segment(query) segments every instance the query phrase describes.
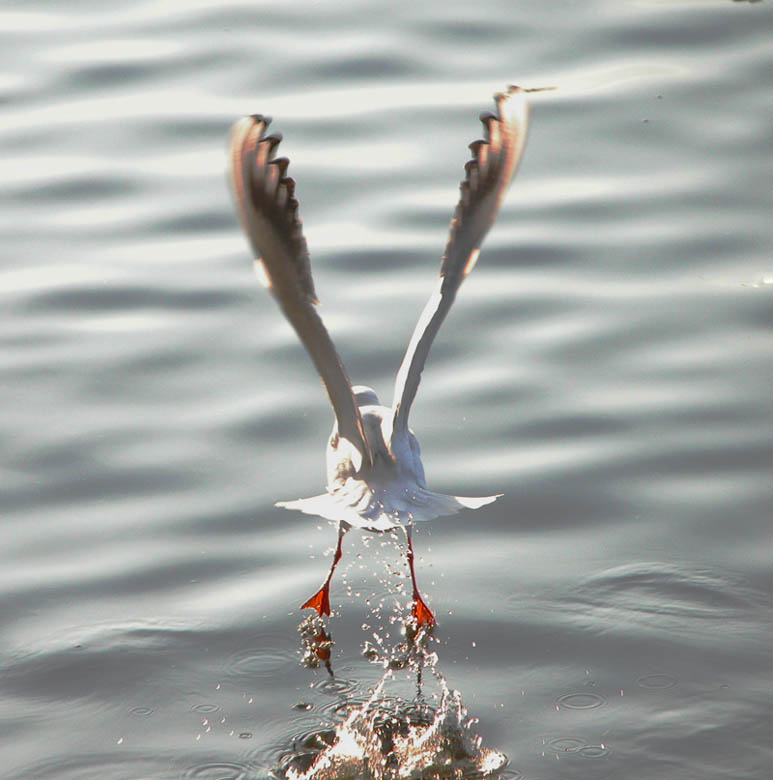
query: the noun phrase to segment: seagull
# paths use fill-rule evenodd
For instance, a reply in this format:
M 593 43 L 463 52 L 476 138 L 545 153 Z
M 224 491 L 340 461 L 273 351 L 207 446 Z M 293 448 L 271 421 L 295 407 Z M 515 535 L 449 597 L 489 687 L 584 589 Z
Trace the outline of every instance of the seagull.
M 341 556 L 343 535 L 352 527 L 381 533 L 399 528 L 405 532 L 412 587 L 412 614 L 416 627 L 431 627 L 437 621 L 422 597 L 416 581 L 412 536 L 413 524 L 467 509 L 477 509 L 496 500 L 499 495 L 480 497 L 446 495 L 428 490 L 418 440 L 407 423 L 432 342 L 451 307 L 460 286 L 477 262 L 482 242 L 494 222 L 523 152 L 528 122 L 527 90 L 513 86 L 494 96 L 496 111 L 480 114 L 485 137 L 469 145 L 473 158 L 466 163 L 460 198 L 453 217 L 437 283 L 417 323 L 396 378 L 392 407 L 384 406 L 370 387 L 352 385 L 332 340 L 319 315 L 308 250 L 298 212 L 294 180 L 287 176 L 288 159 L 274 156 L 282 136 L 266 133 L 271 119 L 258 114 L 242 118 L 233 127 L 230 142 L 230 177 L 236 209 L 254 254 L 255 269 L 276 300 L 308 352 L 322 380 L 336 419 L 326 449 L 327 492 L 309 498 L 277 502 L 278 506 L 325 518 L 338 524 L 338 538 L 332 565 L 322 587 L 300 607 L 330 617 L 329 585 Z

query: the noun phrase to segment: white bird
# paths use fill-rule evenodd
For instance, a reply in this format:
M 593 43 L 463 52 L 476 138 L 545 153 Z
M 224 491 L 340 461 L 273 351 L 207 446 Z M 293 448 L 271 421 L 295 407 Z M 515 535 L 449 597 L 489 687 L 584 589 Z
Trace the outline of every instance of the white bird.
M 505 193 L 519 163 L 527 133 L 528 109 L 524 89 L 513 87 L 494 96 L 497 112 L 480 114 L 486 137 L 469 145 L 474 157 L 466 163 L 460 199 L 454 214 L 437 284 L 417 323 L 396 379 L 392 408 L 381 405 L 374 390 L 363 386 L 352 387 L 340 357 L 315 307 L 316 299 L 307 246 L 298 212 L 294 180 L 286 176 L 289 160 L 273 156 L 282 136 L 265 134 L 271 120 L 257 114 L 237 121 L 231 135 L 230 164 L 233 193 L 240 220 L 256 257 L 255 265 L 311 357 L 324 384 L 336 418 L 327 446 L 327 492 L 310 498 L 276 503 L 282 506 L 338 522 L 339 534 L 333 562 L 324 584 L 301 608 L 314 608 L 320 615 L 330 615 L 329 585 L 340 556 L 343 536 L 352 526 L 371 531 L 387 531 L 401 526 L 405 530 L 413 592 L 412 612 L 418 626 L 433 626 L 435 617 L 422 598 L 415 580 L 412 524 L 455 513 L 463 508 L 476 509 L 494 501 L 498 496 L 471 498 L 428 491 L 417 438 L 408 426 L 408 417 L 431 345 L 456 296 L 457 290 L 477 261 L 483 239 L 494 222 Z

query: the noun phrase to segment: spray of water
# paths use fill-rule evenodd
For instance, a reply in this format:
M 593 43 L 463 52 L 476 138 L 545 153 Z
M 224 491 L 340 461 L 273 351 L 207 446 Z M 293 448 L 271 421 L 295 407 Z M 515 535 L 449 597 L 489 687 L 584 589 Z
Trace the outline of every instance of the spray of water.
M 499 751 L 483 747 L 481 737 L 473 730 L 477 720 L 470 717 L 458 691 L 451 689 L 437 667 L 437 653 L 427 651 L 425 636 L 421 635 L 397 645 L 387 656 L 383 645 L 366 648 L 385 667 L 381 678 L 366 701 L 346 708 L 347 715 L 333 729 L 327 728 L 305 738 L 302 746 L 283 757 L 278 774 L 287 780 L 440 780 L 494 777 L 507 765 L 507 758 Z M 400 684 L 396 676 L 406 671 L 415 676 L 416 694 L 410 701 L 390 691 Z M 427 671 L 436 690 L 428 701 L 422 693 Z

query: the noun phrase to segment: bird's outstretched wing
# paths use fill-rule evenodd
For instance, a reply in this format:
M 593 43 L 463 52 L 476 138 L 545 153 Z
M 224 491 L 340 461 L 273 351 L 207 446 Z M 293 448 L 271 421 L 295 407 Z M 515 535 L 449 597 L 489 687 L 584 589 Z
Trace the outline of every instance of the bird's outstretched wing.
M 461 197 L 450 225 L 450 233 L 441 265 L 439 283 L 426 305 L 416 326 L 397 376 L 393 404 L 394 415 L 392 441 L 404 437 L 407 430 L 409 412 L 420 382 L 421 375 L 432 343 L 453 302 L 458 289 L 476 263 L 482 242 L 496 218 L 503 197 L 519 163 L 527 133 L 528 111 L 524 90 L 511 86 L 507 93 L 495 95 L 497 114 L 486 112 L 480 117 L 485 129 L 485 139 L 469 144 L 474 158 L 465 164 L 465 178 L 461 184 Z
M 280 135 L 265 135 L 270 120 L 257 114 L 240 120 L 233 126 L 230 148 L 230 170 L 233 193 L 240 219 L 256 257 L 256 270 L 263 271 L 267 284 L 310 355 L 323 381 L 335 413 L 340 436 L 348 440 L 359 454 L 360 465 L 372 463 L 359 411 L 354 399 L 350 382 L 334 345 L 314 306 L 317 302 L 311 271 L 309 255 L 298 213 L 298 202 L 294 197 L 295 181 L 285 175 L 289 162 L 286 158 L 275 158 L 274 153 L 281 139 Z

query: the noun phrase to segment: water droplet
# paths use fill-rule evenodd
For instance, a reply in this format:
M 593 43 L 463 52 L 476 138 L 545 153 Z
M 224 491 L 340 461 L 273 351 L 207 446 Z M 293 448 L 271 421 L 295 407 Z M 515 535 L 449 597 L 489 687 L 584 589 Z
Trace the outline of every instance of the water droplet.
M 150 707 L 146 706 L 137 706 L 130 709 L 130 714 L 137 717 L 146 717 L 150 716 L 154 714 L 154 710 Z

